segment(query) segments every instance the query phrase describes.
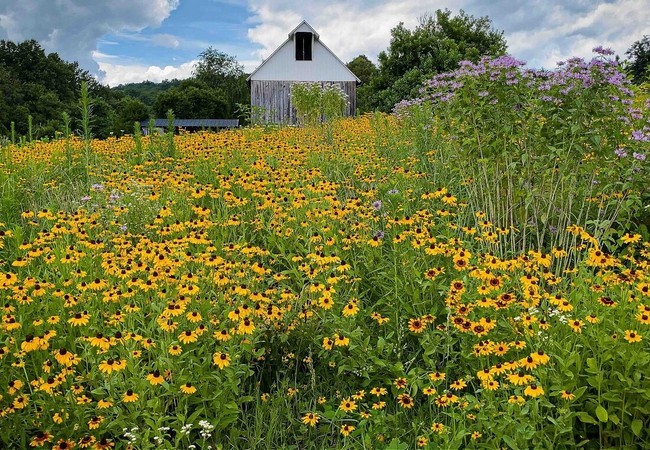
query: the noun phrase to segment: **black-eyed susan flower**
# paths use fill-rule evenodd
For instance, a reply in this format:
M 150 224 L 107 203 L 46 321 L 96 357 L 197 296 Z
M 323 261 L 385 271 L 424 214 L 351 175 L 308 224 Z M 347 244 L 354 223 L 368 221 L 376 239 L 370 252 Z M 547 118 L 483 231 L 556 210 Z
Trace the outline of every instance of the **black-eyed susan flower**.
M 47 443 L 51 442 L 53 439 L 53 435 L 50 433 L 46 431 L 39 431 L 32 439 L 30 442 L 30 446 L 33 447 L 42 447 Z
M 139 395 L 132 390 L 130 389 L 124 393 L 122 397 L 122 401 L 125 403 L 130 403 L 135 402 L 139 399 Z
M 535 398 L 540 396 L 544 394 L 544 391 L 542 387 L 536 384 L 529 384 L 524 391 L 524 394 L 531 397 Z
M 576 397 L 574 393 L 564 390 L 563 389 L 560 393 L 562 399 L 570 401 L 571 400 L 575 399 L 575 397 Z
M 91 435 L 84 435 L 78 442 L 79 447 L 83 449 L 87 448 L 91 448 L 96 441 L 95 437 Z
M 435 388 L 431 387 L 427 387 L 422 389 L 422 391 L 424 395 L 429 396 L 435 395 L 437 392 L 437 391 Z
M 404 393 L 399 395 L 398 394 L 397 400 L 399 405 L 404 408 L 408 409 L 412 408 L 414 404 L 414 400 L 413 399 L 409 394 Z
M 458 380 L 456 380 L 450 384 L 450 388 L 454 390 L 461 390 L 467 386 L 467 384 L 464 380 L 460 379 Z
M 534 379 L 534 377 L 523 372 L 524 371 L 520 371 L 515 373 L 509 374 L 507 377 L 508 382 L 514 385 L 519 386 L 527 385 L 531 383 Z
M 220 352 L 218 352 L 213 354 L 213 363 L 221 369 L 223 369 L 229 366 L 231 361 L 230 356 L 226 353 Z
M 83 311 L 82 313 L 77 313 L 67 321 L 74 327 L 80 326 L 84 326 L 87 325 L 89 321 L 91 316 L 90 315 L 87 311 Z
M 318 414 L 313 412 L 309 412 L 303 416 L 301 420 L 303 424 L 313 427 L 319 422 L 320 418 Z
M 447 374 L 436 371 L 437 372 L 431 373 L 428 375 L 431 380 L 435 382 L 436 381 L 441 381 L 445 379 Z
M 170 345 L 170 347 L 168 349 L 169 354 L 173 356 L 177 356 L 181 354 L 182 352 L 182 348 L 180 345 L 174 344 L 172 345 Z
M 100 399 L 97 403 L 97 407 L 100 409 L 107 409 L 113 406 L 113 402 L 112 400 L 107 398 L 108 399 Z
M 239 334 L 248 335 L 252 334 L 256 327 L 252 320 L 248 318 L 244 318 L 243 320 L 239 322 L 238 329 Z
M 181 343 L 186 344 L 193 343 L 197 341 L 198 337 L 196 333 L 195 333 L 191 330 L 187 330 L 180 334 L 178 338 Z
M 93 445 L 93 450 L 108 450 L 114 447 L 114 442 L 104 437 L 105 438 L 102 438 Z
M 348 424 L 345 424 L 341 426 L 340 433 L 344 436 L 346 437 L 352 432 L 356 429 L 356 427 L 352 425 Z
M 335 337 L 334 341 L 334 345 L 337 346 L 341 347 L 348 346 L 350 341 L 349 338 L 348 338 L 341 334 L 337 334 Z
M 582 327 L 584 326 L 584 322 L 582 320 L 576 319 L 574 320 L 569 320 L 568 324 L 574 332 L 579 334 L 582 333 Z
M 146 375 L 146 380 L 152 385 L 159 385 L 163 383 L 164 379 L 161 374 L 160 371 L 156 370 Z
M 412 332 L 417 334 L 421 333 L 426 329 L 426 325 L 421 319 L 417 318 L 411 318 L 409 321 L 408 325 L 408 329 Z
M 184 394 L 189 395 L 195 393 L 197 390 L 195 386 L 192 383 L 188 382 L 186 383 L 181 385 L 180 387 L 180 391 Z
M 511 395 L 508 400 L 508 403 L 511 404 L 515 404 L 520 406 L 524 404 L 525 404 L 526 401 L 524 397 L 516 395 Z
M 625 333 L 624 339 L 629 343 L 634 343 L 639 342 L 642 340 L 642 336 L 637 332 L 633 330 L 626 330 Z
M 104 419 L 104 417 L 102 416 L 93 416 L 88 422 L 88 426 L 90 430 L 99 428 L 100 425 Z
M 405 389 L 408 384 L 407 379 L 403 377 L 399 377 L 395 379 L 393 383 L 398 389 Z
M 343 399 L 340 404 L 339 408 L 345 412 L 351 412 L 357 409 L 357 403 L 350 398 L 349 397 L 344 399 Z
M 379 397 L 387 394 L 387 389 L 382 387 L 374 387 L 369 390 L 370 394 L 374 395 Z
M 69 450 L 74 448 L 75 446 L 75 442 L 71 440 L 63 439 L 61 439 L 54 445 L 53 450 Z
M 346 304 L 342 311 L 342 315 L 346 317 L 350 317 L 355 315 L 359 312 L 358 300 L 353 299 Z

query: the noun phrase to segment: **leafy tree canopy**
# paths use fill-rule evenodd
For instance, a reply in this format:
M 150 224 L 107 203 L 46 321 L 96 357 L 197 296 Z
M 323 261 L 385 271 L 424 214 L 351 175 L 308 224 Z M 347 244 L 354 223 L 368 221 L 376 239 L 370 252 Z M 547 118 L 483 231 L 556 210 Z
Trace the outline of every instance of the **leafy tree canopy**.
M 87 83 L 93 103 L 93 111 L 91 125 L 93 134 L 101 139 L 124 128 L 116 122 L 121 118 L 126 121 L 125 116 L 130 114 L 129 110 L 123 112 L 118 110 L 120 102 L 128 97 L 101 84 L 87 71 L 81 69 L 77 62 L 66 62 L 55 53 L 47 54 L 37 41 L 29 40 L 18 43 L 2 40 L 0 44 L 0 134 L 10 136 L 11 122 L 15 123 L 17 136 L 28 134 L 28 116 L 32 117 L 33 128 L 32 133 L 35 138 L 50 136 L 63 129 L 62 113 L 66 112 L 72 119 L 73 130 L 79 127 L 79 102 L 82 80 Z M 135 116 L 145 118 L 149 116 L 140 108 Z M 129 133 L 133 126 L 131 121 Z
M 229 107 L 227 98 L 223 91 L 218 88 L 213 88 L 203 81 L 195 79 L 189 79 L 181 82 L 179 86 L 170 89 L 158 95 L 154 106 L 154 110 L 157 117 L 165 117 L 168 110 L 173 110 L 174 114 L 177 118 L 189 119 L 202 118 L 222 118 L 227 117 Z
M 359 78 L 362 84 L 367 84 L 373 76 L 377 75 L 377 68 L 373 62 L 364 55 L 360 55 L 355 58 L 346 64 L 349 69 Z
M 646 81 L 650 80 L 650 36 L 646 35 L 643 38 L 635 42 L 626 53 L 629 59 L 629 63 L 627 67 L 628 74 L 632 77 L 632 81 L 636 84 L 640 84 Z
M 496 56 L 504 54 L 506 50 L 506 44 L 502 31 L 493 30 L 489 17 L 476 18 L 462 11 L 454 17 L 449 10 L 438 10 L 432 15 L 426 15 L 420 19 L 419 25 L 413 30 L 407 29 L 402 22 L 391 30 L 392 37 L 389 48 L 378 55 L 379 66 L 377 75 L 371 79 L 369 107 L 389 112 L 395 103 L 407 98 L 412 98 L 416 95 L 423 81 L 436 74 L 456 69 L 462 60 L 478 61 L 483 55 Z

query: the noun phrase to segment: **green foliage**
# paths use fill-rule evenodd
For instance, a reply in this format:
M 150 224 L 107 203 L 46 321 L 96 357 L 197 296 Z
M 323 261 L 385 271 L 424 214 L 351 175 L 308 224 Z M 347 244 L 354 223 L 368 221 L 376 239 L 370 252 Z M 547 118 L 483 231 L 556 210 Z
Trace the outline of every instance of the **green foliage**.
M 458 123 L 448 136 L 432 130 L 430 104 L 424 104 L 402 120 L 383 114 L 332 121 L 332 145 L 307 126 L 254 134 L 255 129 L 177 135 L 179 162 L 163 157 L 165 136 L 148 136 L 151 152 L 141 156 L 140 136 L 93 141 L 92 185 L 74 171 L 83 169 L 83 142 L 72 136 L 69 141 L 77 167 L 70 170 L 61 152 L 62 141 L 8 148 L 0 175 L 0 292 L 5 296 L 0 339 L 0 447 L 28 448 L 44 434 L 50 448 L 65 439 L 79 443 L 86 435 L 142 450 L 190 448 L 399 450 L 421 448 L 470 449 L 645 448 L 650 438 L 650 355 L 647 332 L 650 310 L 649 243 L 632 236 L 616 241 L 616 255 L 606 253 L 584 229 L 570 250 L 585 256 L 562 267 L 567 256 L 556 249 L 546 255 L 531 247 L 503 259 L 484 251 L 488 233 L 499 230 L 484 217 L 478 225 L 465 202 L 467 172 L 443 186 L 444 159 L 433 173 L 428 160 L 468 137 Z M 491 94 L 508 90 L 491 79 Z M 222 352 L 230 361 L 219 366 Z M 485 152 L 498 150 L 487 142 Z M 499 163 L 486 157 L 485 166 Z
M 160 94 L 157 98 L 154 107 L 155 114 L 159 117 L 164 117 L 169 109 L 172 109 L 177 117 L 185 119 L 204 118 L 225 118 L 229 117 L 229 107 L 227 98 L 223 91 L 219 88 L 213 88 L 201 81 L 192 79 L 182 81 L 179 86 L 168 90 Z
M 421 104 L 414 106 L 408 119 L 409 126 L 419 136 L 429 136 L 432 140 L 420 149 L 427 152 L 433 148 L 432 169 L 443 183 L 448 184 L 452 179 L 460 181 L 473 208 L 484 211 L 488 220 L 505 229 L 521 230 L 518 240 L 510 233 L 510 252 L 532 247 L 541 251 L 556 247 L 566 248 L 574 241 L 568 227 L 575 224 L 587 229 L 606 245 L 613 245 L 621 232 L 643 211 L 643 199 L 647 194 L 648 163 L 644 161 L 649 153 L 644 130 L 648 122 L 647 110 L 630 110 L 631 91 L 624 86 L 624 78 L 617 65 L 603 57 L 587 62 L 575 59 L 550 74 L 520 70 L 522 64 L 509 56 L 493 60 L 485 59 L 476 65 L 467 64 L 456 72 L 440 75 L 429 82 Z
M 116 106 L 115 117 L 112 124 L 113 128 L 113 133 L 116 135 L 122 135 L 132 129 L 133 121 L 143 121 L 148 119 L 151 114 L 150 109 L 141 101 L 137 99 L 129 97 L 124 97 L 118 101 Z
M 39 44 L 34 39 L 17 44 L 10 41 L 0 41 L 0 135 L 10 136 L 11 132 L 10 123 L 15 122 L 14 133 L 16 142 L 20 135 L 26 135 L 29 141 L 31 115 L 31 140 L 54 137 L 63 125 L 61 121 L 61 113 L 66 112 L 74 117 L 71 123 L 72 130 L 82 129 L 83 125 L 76 114 L 81 90 L 81 81 L 87 82 L 88 90 L 95 102 L 92 127 L 95 136 L 102 138 L 107 137 L 112 133 L 120 134 L 120 130 L 130 128 L 130 124 L 125 128 L 125 116 L 130 114 L 119 111 L 122 100 L 129 98 L 123 94 L 101 85 L 86 71 L 79 68 L 78 64 L 65 62 L 55 53 L 46 54 Z
M 213 48 L 209 47 L 198 56 L 198 60 L 194 68 L 193 75 L 195 79 L 203 83 L 213 89 L 221 91 L 223 96 L 226 100 L 226 112 L 220 116 L 209 116 L 207 117 L 226 118 L 231 118 L 235 117 L 236 103 L 250 103 L 250 95 L 248 87 L 246 83 L 246 74 L 244 73 L 243 66 L 237 62 L 236 58 Z
M 137 83 L 130 83 L 118 85 L 118 86 L 111 89 L 114 91 L 140 101 L 149 109 L 153 110 L 156 99 L 160 94 L 174 87 L 177 87 L 182 81 L 174 78 L 173 80 L 163 80 L 162 82 L 158 83 L 150 81 L 145 81 Z
M 373 63 L 364 55 L 359 55 L 345 65 L 360 79 L 362 84 L 367 84 L 377 74 L 378 70 L 374 63 Z
M 437 10 L 434 14 L 422 17 L 418 26 L 412 32 L 401 23 L 391 30 L 391 40 L 389 48 L 378 55 L 379 66 L 377 75 L 370 80 L 370 95 L 368 100 L 370 108 L 386 112 L 390 112 L 396 102 L 416 97 L 422 81 L 436 74 L 456 69 L 460 61 L 467 60 L 476 62 L 484 55 L 496 56 L 504 54 L 506 50 L 506 43 L 502 32 L 494 30 L 488 17 L 476 18 L 462 11 L 454 17 L 449 10 Z
M 633 43 L 631 47 L 627 50 L 626 54 L 629 59 L 628 64 L 626 69 L 628 74 L 632 77 L 633 82 L 638 85 L 644 82 L 650 82 L 650 36 L 646 35 L 641 39 Z
M 174 123 L 175 117 L 173 110 L 169 109 L 167 112 L 167 131 L 166 135 L 167 141 L 166 152 L 165 156 L 173 158 L 176 154 L 176 148 L 174 140 L 175 127 Z
M 293 83 L 291 89 L 291 99 L 293 106 L 296 110 L 298 122 L 304 125 L 314 125 L 322 121 L 326 122 L 343 116 L 347 103 L 346 95 L 338 85 L 334 84 L 308 83 Z

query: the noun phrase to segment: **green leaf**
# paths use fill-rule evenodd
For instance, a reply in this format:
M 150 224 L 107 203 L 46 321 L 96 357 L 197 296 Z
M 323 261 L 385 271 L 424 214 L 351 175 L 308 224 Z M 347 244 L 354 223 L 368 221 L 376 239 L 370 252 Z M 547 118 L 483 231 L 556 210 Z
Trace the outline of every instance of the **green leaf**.
M 595 411 L 596 415 L 601 422 L 607 422 L 609 417 L 608 416 L 607 410 L 600 405 L 599 404 Z
M 591 416 L 588 413 L 584 412 L 578 412 L 577 411 L 576 416 L 581 422 L 591 424 L 597 424 L 597 421 Z
M 583 386 L 577 389 L 573 392 L 576 397 L 576 399 L 580 398 L 586 390 L 588 388 L 585 386 Z
M 386 450 L 408 450 L 408 445 L 399 441 L 396 437 L 395 439 L 394 439 L 390 442 L 386 448 Z
M 631 429 L 634 434 L 638 437 L 640 437 L 643 424 L 642 420 L 638 419 L 634 419 L 636 420 L 633 420 L 630 426 Z
M 518 450 L 518 447 L 515 440 L 508 436 L 505 436 L 505 434 L 502 438 L 505 443 L 512 449 L 514 450 Z

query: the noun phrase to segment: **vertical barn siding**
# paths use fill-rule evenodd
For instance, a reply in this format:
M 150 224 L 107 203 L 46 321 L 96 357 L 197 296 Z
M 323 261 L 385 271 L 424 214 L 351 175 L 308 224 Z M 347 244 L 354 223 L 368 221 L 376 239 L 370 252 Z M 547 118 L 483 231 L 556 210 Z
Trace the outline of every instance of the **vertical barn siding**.
M 295 124 L 297 120 L 296 117 L 296 112 L 292 105 L 290 96 L 292 81 L 260 80 L 251 80 L 251 105 L 254 107 L 260 107 L 264 108 L 264 112 L 263 119 L 269 122 L 287 124 Z M 348 97 L 348 104 L 345 112 L 345 116 L 354 116 L 356 113 L 356 81 L 337 81 L 333 82 L 320 82 L 321 86 L 329 83 L 339 85 Z

